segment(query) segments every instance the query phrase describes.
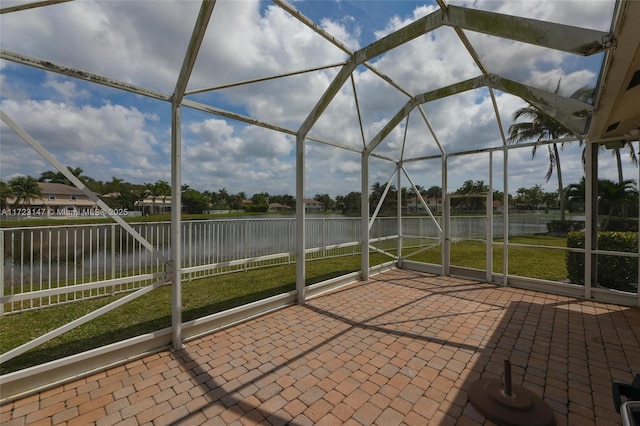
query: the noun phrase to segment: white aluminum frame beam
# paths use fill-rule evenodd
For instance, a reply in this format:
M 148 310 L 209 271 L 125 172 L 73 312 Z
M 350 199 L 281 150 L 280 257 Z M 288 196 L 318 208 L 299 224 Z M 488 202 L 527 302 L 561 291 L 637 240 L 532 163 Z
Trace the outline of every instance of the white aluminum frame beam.
M 61 163 L 5 113 L 0 108 L 0 118 L 39 154 L 51 164 L 92 201 L 98 205 L 103 211 L 108 212 L 113 219 L 151 252 L 153 256 L 163 262 L 167 261 L 165 257 L 150 243 L 119 216 L 109 213 L 111 209 L 95 194 L 91 191 Z M 108 312 L 166 283 L 167 274 L 165 270 L 164 279 L 142 288 L 130 294 L 47 333 L 0 355 L 0 363 L 18 356 L 31 349 Z
M 22 128 L 2 110 L 0 108 L 0 119 L 3 121 L 13 130 L 39 154 L 53 166 L 88 197 L 92 201 L 96 204 L 130 234 L 139 242 L 150 251 L 155 258 L 162 262 L 166 261 L 164 255 L 160 252 L 125 221 L 118 215 L 113 213 L 113 209 L 106 205 L 96 194 L 91 191 L 59 161 L 52 155 L 38 142 Z
M 452 95 L 484 86 L 487 80 L 483 75 L 475 78 L 467 80 L 428 92 L 418 95 L 407 102 L 387 123 L 371 140 L 365 149 L 367 153 L 373 152 L 376 148 L 393 130 L 417 105 Z
M 482 87 L 499 90 L 519 97 L 537 106 L 547 114 L 569 128 L 579 136 L 584 133 L 588 117 L 594 109 L 592 105 L 573 99 L 548 92 L 491 74 L 487 76 L 481 76 L 427 92 L 418 95 L 406 103 L 371 140 L 365 149 L 367 153 L 373 152 L 386 136 L 418 105 L 449 96 Z
M 0 14 L 11 13 L 29 9 L 42 7 L 51 5 L 73 1 L 74 0 L 44 0 L 12 6 L 0 8 Z
M 589 115 L 593 113 L 594 107 L 590 104 L 555 94 L 504 78 L 492 74 L 488 76 L 487 86 L 519 97 L 534 105 L 551 117 L 571 130 L 577 135 L 581 135 L 585 133 Z
M 423 198 L 421 193 L 417 188 L 406 169 L 402 165 L 402 170 L 407 178 L 412 187 L 414 191 L 417 195 L 422 205 L 428 213 L 431 219 L 437 228 L 439 233 L 442 234 L 443 230 L 435 218 L 432 212 Z
M 165 101 L 170 101 L 170 95 L 128 83 L 85 71 L 75 68 L 57 64 L 47 60 L 36 58 L 4 49 L 0 49 L 0 59 L 7 60 L 16 63 L 63 75 L 101 85 L 126 91 L 147 97 Z
M 369 228 L 369 157 L 367 153 L 363 151 L 361 155 L 361 218 L 360 222 L 361 246 L 361 276 L 362 280 L 366 281 L 369 279 L 370 269 L 369 246 L 370 243 Z
M 182 261 L 181 215 L 182 211 L 181 191 L 181 104 L 203 39 L 215 5 L 215 0 L 203 0 L 182 65 L 171 100 L 171 191 L 172 195 L 171 206 L 171 250 L 172 256 L 170 265 L 172 277 L 172 305 L 171 309 L 172 327 L 172 345 L 175 350 L 182 349 L 182 275 L 181 271 Z
M 368 226 L 368 232 L 370 231 L 385 200 L 392 183 L 394 176 L 398 173 L 398 169 L 394 167 L 394 170 L 389 179 L 386 185 L 382 195 L 371 218 L 370 218 Z M 367 198 L 369 193 L 369 189 L 367 187 Z
M 586 56 L 592 55 L 613 47 L 615 43 L 610 33 L 573 26 L 527 18 L 520 17 L 456 6 L 448 5 L 444 17 L 444 25 L 453 26 L 472 31 L 561 51 Z
M 113 310 L 126 303 L 152 291 L 167 283 L 164 281 L 157 281 L 157 282 L 139 289 L 127 295 L 89 313 L 66 324 L 46 333 L 39 337 L 21 345 L 4 353 L 0 354 L 0 364 L 16 357 L 24 353 L 29 350 L 49 341 L 102 315 Z
M 299 75 L 331 68 L 334 68 L 345 65 L 344 61 L 339 63 L 331 64 L 323 66 L 315 67 L 302 70 L 264 77 L 256 78 L 212 87 L 208 88 L 196 89 L 185 92 L 185 96 L 220 90 L 236 87 L 244 85 L 274 80 L 287 77 Z

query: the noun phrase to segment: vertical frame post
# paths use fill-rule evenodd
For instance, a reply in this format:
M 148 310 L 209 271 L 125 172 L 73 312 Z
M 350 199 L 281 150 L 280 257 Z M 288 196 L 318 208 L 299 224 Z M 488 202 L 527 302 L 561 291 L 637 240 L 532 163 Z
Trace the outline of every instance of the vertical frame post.
M 172 105 L 171 148 L 171 189 L 172 193 L 171 206 L 171 263 L 170 265 L 172 285 L 172 307 L 171 311 L 172 325 L 172 343 L 175 350 L 182 349 L 182 291 L 181 272 L 182 260 L 181 215 L 181 106 L 174 101 Z
M 640 307 L 640 284 L 636 290 L 637 294 L 637 301 L 636 306 Z M 640 283 L 640 256 L 639 254 L 638 261 L 638 273 L 637 282 Z M 637 167 L 638 174 L 637 179 L 638 177 L 638 184 L 640 187 L 640 167 Z M 639 201 L 638 212 L 638 217 L 639 223 L 640 221 L 640 203 Z M 638 240 L 638 252 L 640 255 L 640 237 Z M 640 148 L 640 140 L 636 142 L 638 144 L 638 148 Z M 634 149 L 632 144 L 631 150 L 632 149 Z M 635 151 L 638 152 L 638 150 Z M 640 227 L 640 223 L 639 224 Z
M 4 296 L 5 289 L 4 280 L 4 265 L 5 261 L 4 240 L 4 231 L 0 229 L 0 297 Z M 0 302 L 0 317 L 3 317 L 4 313 L 4 304 Z
M 489 190 L 486 199 L 486 276 L 486 280 L 490 283 L 493 281 L 492 276 L 493 248 L 493 170 L 493 152 L 489 152 Z
M 297 301 L 302 306 L 305 302 L 306 257 L 305 252 L 306 250 L 306 227 L 305 225 L 306 217 L 304 197 L 305 187 L 305 137 L 298 133 L 296 140 L 296 279 Z
M 397 230 L 398 234 L 397 249 L 397 267 L 402 268 L 403 263 L 402 252 L 403 238 L 402 215 L 402 190 L 401 185 L 402 181 L 401 177 L 402 167 L 402 162 L 398 162 L 397 167 L 397 204 Z
M 361 279 L 366 282 L 369 278 L 370 263 L 369 254 L 369 188 L 369 158 L 367 153 L 363 150 L 361 162 L 361 217 L 361 237 Z
M 508 284 L 508 272 L 509 264 L 508 260 L 509 256 L 508 248 L 509 238 L 509 194 L 508 175 L 509 177 L 508 168 L 508 149 L 506 145 L 503 145 L 503 280 L 502 285 L 507 288 Z
M 442 275 L 446 276 L 450 276 L 450 198 L 448 195 L 448 158 L 445 154 L 442 158 L 442 186 L 443 208 L 442 214 L 443 226 L 443 231 L 442 236 L 443 240 L 442 251 Z
M 591 292 L 592 282 L 597 279 L 597 255 L 593 255 L 593 250 L 597 250 L 597 168 L 597 156 L 598 148 L 594 149 L 593 143 L 587 141 L 585 149 L 585 169 L 586 173 L 585 180 L 585 242 L 584 265 L 584 296 L 587 300 L 591 298 Z

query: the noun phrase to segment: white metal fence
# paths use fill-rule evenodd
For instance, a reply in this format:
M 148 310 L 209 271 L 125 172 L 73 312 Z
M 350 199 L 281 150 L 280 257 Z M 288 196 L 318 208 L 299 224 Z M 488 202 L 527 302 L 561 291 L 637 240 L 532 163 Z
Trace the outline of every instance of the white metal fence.
M 148 285 L 164 275 L 164 265 L 143 246 L 117 224 L 78 225 L 8 228 L 0 229 L 0 289 L 1 293 L 0 314 L 14 313 L 79 300 L 127 292 Z M 288 263 L 295 260 L 295 218 L 252 218 L 197 221 L 184 222 L 182 231 L 183 277 L 190 279 L 247 269 Z M 324 218 L 308 218 L 306 223 L 307 259 L 312 260 L 360 253 L 360 218 L 328 217 Z M 132 223 L 135 230 L 151 243 L 155 249 L 170 258 L 170 222 Z M 439 236 L 437 228 L 430 218 L 406 216 L 403 220 L 403 235 L 415 245 L 421 246 L 426 239 L 437 240 Z M 479 239 L 485 236 L 486 221 L 484 217 L 464 216 L 451 218 L 452 238 L 465 239 Z M 371 229 L 370 238 L 372 245 L 397 238 L 397 218 L 378 218 Z M 510 234 L 545 232 L 546 221 L 528 216 L 511 216 Z M 502 230 L 502 217 L 495 217 L 495 235 L 500 237 Z

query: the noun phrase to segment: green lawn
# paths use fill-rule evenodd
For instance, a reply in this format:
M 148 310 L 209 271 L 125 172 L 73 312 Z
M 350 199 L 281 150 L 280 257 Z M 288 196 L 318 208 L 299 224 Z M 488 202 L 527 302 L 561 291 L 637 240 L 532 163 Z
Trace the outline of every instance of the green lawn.
M 0 370 L 3 374 L 46 362 L 171 326 L 171 287 L 165 286 L 157 289 L 17 357 L 2 364 Z M 183 284 L 183 321 L 191 320 L 295 289 L 295 264 L 250 270 L 194 280 Z M 113 296 L 57 306 L 3 317 L 0 321 L 0 354 L 10 350 L 113 301 L 123 296 Z M 308 285 L 359 270 L 361 257 L 354 255 L 307 262 L 306 273 Z M 372 253 L 370 262 L 373 266 L 387 261 L 391 258 Z
M 155 290 L 12 360 L 3 363 L 0 370 L 3 374 L 46 362 L 168 327 L 171 323 L 170 314 L 171 288 L 167 286 Z M 191 320 L 295 289 L 295 264 L 250 270 L 188 281 L 183 284 L 183 321 Z M 103 298 L 57 306 L 3 317 L 0 323 L 0 354 L 5 352 L 111 302 L 122 296 L 112 296 Z M 509 251 L 510 274 L 561 281 L 566 279 L 565 257 L 563 252 L 548 249 L 511 247 Z M 360 255 L 352 255 L 308 262 L 306 267 L 307 285 L 360 270 Z M 451 264 L 455 265 L 483 269 L 485 260 L 485 245 L 480 242 L 459 242 L 452 245 Z M 564 237 L 513 237 L 510 242 L 563 247 L 567 243 Z M 441 248 L 437 246 L 409 259 L 426 262 L 440 264 Z M 497 245 L 494 249 L 494 272 L 502 273 L 502 247 Z M 375 265 L 391 260 L 388 256 L 372 252 L 370 264 Z M 389 252 L 394 252 L 394 241 L 387 241 L 382 244 Z M 410 249 L 405 249 L 405 256 L 410 253 Z
M 562 251 L 537 247 L 524 248 L 518 247 L 510 247 L 508 252 L 509 258 L 509 274 L 526 277 L 558 281 L 563 281 L 567 279 L 565 253 Z M 450 257 L 451 265 L 485 270 L 486 248 L 484 243 L 479 241 L 462 241 L 452 243 Z M 566 247 L 566 237 L 540 236 L 526 236 L 524 237 L 511 237 L 508 242 L 516 244 L 526 244 L 542 246 Z M 441 247 L 437 246 L 415 256 L 408 257 L 412 260 L 430 263 L 441 264 Z M 503 273 L 503 246 L 493 246 L 493 273 Z M 405 257 L 411 252 L 407 250 Z M 501 243 L 500 239 L 495 242 Z

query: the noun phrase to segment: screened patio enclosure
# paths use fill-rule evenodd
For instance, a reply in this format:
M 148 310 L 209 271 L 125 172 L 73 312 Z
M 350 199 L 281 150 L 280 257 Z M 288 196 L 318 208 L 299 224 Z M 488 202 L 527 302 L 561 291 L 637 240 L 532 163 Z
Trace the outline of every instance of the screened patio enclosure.
M 638 221 L 638 166 L 627 155 L 637 158 L 640 129 L 640 1 L 596 1 L 583 11 L 581 3 L 562 2 L 563 13 L 531 5 L 529 10 L 495 2 L 427 2 L 400 16 L 382 2 L 372 2 L 386 14 L 381 21 L 367 22 L 364 2 L 213 2 L 84 2 L 49 0 L 30 3 L 4 1 L 0 14 L 2 37 L 2 128 L 3 176 L 25 173 L 30 163 L 52 165 L 108 213 L 110 208 L 65 167 L 76 159 L 89 170 L 113 152 L 141 160 L 112 168 L 114 172 L 139 166 L 141 174 L 162 171 L 171 177 L 171 241 L 182 241 L 181 188 L 187 177 L 194 186 L 205 182 L 217 161 L 252 152 L 258 160 L 243 174 L 249 179 L 276 181 L 281 175 L 262 171 L 275 162 L 295 190 L 296 292 L 230 315 L 230 322 L 306 298 L 349 281 L 368 280 L 372 272 L 394 267 L 473 278 L 506 286 L 515 286 L 640 307 L 638 246 L 623 250 L 600 247 L 598 229 L 607 214 L 599 208 L 598 179 L 617 180 L 615 154 L 624 153 L 617 170 L 637 188 L 635 202 L 625 215 Z M 107 354 L 90 353 L 45 368 L 3 375 L 3 387 L 16 395 L 76 373 L 73 361 L 82 360 L 87 371 L 170 343 L 178 349 L 186 339 L 220 326 L 220 318 L 186 324 L 182 319 L 183 254 L 181 244 L 173 244 L 167 256 L 114 212 L 110 216 L 155 257 L 162 269 L 146 278 L 154 282 L 93 313 L 1 355 L 5 361 L 160 286 L 172 285 L 172 328 L 117 345 Z M 312 288 L 304 284 L 309 246 L 306 226 L 305 197 L 341 185 L 340 191 L 360 193 L 360 271 Z M 525 186 L 543 185 L 556 194 L 560 158 L 565 176 L 584 179 L 584 192 L 573 219 L 585 229 L 582 245 L 569 247 L 521 239 L 515 228 L 532 225 L 521 217 L 509 197 Z M 89 135 L 100 142 L 90 149 L 82 145 L 88 128 L 76 111 L 92 111 L 91 118 L 101 122 L 150 121 L 159 134 L 166 133 L 166 144 L 154 139 L 142 127 L 127 146 L 118 146 L 105 128 Z M 559 257 L 576 256 L 582 282 L 534 274 L 520 263 L 532 249 Z M 509 135 L 517 110 L 529 105 L 566 130 L 558 135 L 534 136 L 514 144 Z M 619 259 L 636 266 L 626 288 L 608 288 L 597 281 L 602 259 Z M 395 228 L 382 237 L 371 235 L 383 215 L 396 217 Z M 49 128 L 77 128 L 78 141 L 61 141 Z M 405 188 L 414 195 L 412 202 L 420 220 L 397 195 Z M 154 164 L 146 149 L 165 152 L 168 163 Z M 458 189 L 466 182 L 481 182 L 482 189 L 470 194 Z M 389 260 L 372 269 L 370 253 L 384 253 Z M 56 95 L 40 100 L 37 86 L 54 88 Z M 457 223 L 465 214 L 473 232 L 463 233 Z M 342 22 L 334 19 L 341 7 L 353 7 Z M 423 188 L 438 186 L 442 195 L 426 196 Z M 463 243 L 477 246 L 472 264 Z M 74 101 L 99 97 L 78 109 Z M 372 197 L 372 185 L 380 184 L 380 197 Z M 15 299 L 2 293 L 3 305 Z M 556 206 L 557 220 L 565 214 Z M 548 167 L 553 177 L 543 180 Z

